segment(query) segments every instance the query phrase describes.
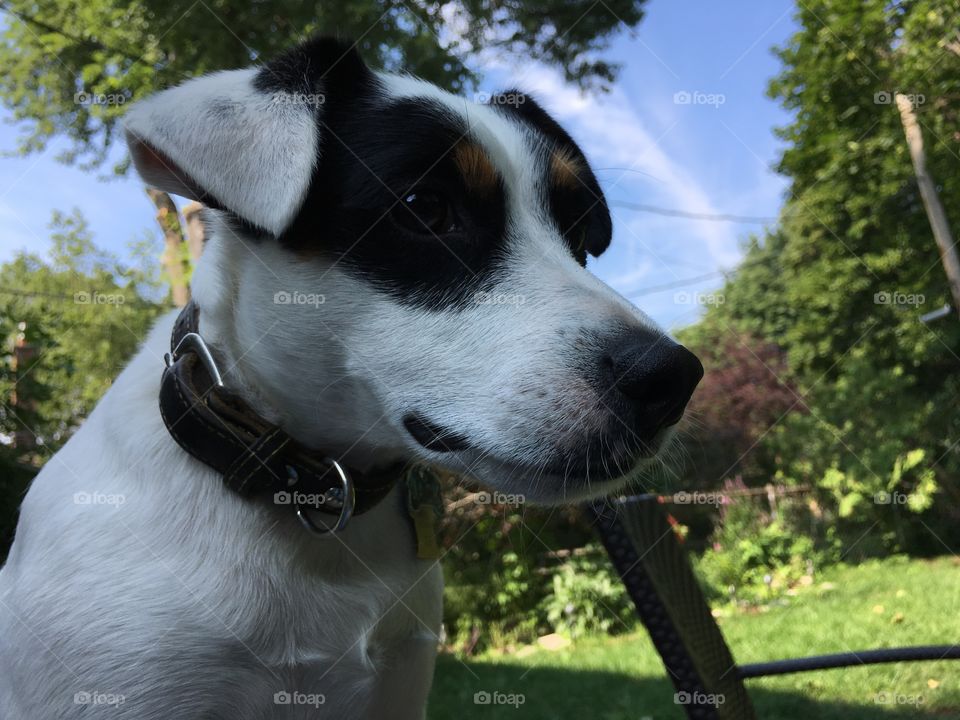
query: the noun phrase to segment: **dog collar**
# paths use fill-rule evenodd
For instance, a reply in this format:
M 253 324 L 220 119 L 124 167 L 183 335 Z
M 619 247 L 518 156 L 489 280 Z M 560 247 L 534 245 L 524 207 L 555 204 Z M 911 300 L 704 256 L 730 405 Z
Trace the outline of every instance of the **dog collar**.
M 221 375 L 210 349 L 199 333 L 199 308 L 192 300 L 183 309 L 174 324 L 170 353 L 166 354 L 159 396 L 160 411 L 166 428 L 177 443 L 189 454 L 220 473 L 226 486 L 241 496 L 250 497 L 272 494 L 274 503 L 291 505 L 303 526 L 313 533 L 328 536 L 343 529 L 351 517 L 370 510 L 390 491 L 403 471 L 403 464 L 390 466 L 381 471 L 363 473 L 348 469 L 323 453 L 307 448 L 258 414 L 241 398 L 224 387 Z M 304 511 L 308 509 L 335 515 L 336 521 L 329 527 L 318 527 Z

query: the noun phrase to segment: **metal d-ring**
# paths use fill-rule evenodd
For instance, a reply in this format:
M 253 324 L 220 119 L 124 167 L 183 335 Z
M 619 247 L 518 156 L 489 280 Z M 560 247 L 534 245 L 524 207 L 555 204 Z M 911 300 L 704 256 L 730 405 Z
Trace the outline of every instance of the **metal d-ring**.
M 197 354 L 215 386 L 222 388 L 224 384 L 220 372 L 209 348 L 203 339 L 198 333 L 191 332 L 184 335 L 172 351 L 164 355 L 164 360 L 167 367 L 172 367 L 175 361 L 179 359 L 184 351 L 191 350 Z
M 319 527 L 309 518 L 300 503 L 294 502 L 296 514 L 303 527 L 316 536 L 328 538 L 344 529 L 351 518 L 355 507 L 355 493 L 351 478 L 337 461 L 329 460 L 332 467 L 336 472 L 340 480 L 340 487 L 328 490 L 325 494 L 325 501 L 334 500 L 333 493 L 342 494 L 340 511 L 335 524 L 329 527 Z M 288 467 L 288 471 L 293 479 L 296 479 L 296 473 L 293 469 Z

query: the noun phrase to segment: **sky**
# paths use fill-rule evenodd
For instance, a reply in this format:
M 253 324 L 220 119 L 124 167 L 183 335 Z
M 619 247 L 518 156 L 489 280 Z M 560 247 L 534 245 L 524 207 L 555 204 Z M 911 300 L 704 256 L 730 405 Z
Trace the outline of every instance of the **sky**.
M 641 26 L 616 38 L 606 57 L 623 66 L 618 79 L 607 96 L 584 96 L 551 68 L 527 61 L 480 58 L 481 91 L 490 92 L 513 86 L 530 93 L 561 122 L 587 154 L 610 204 L 615 226 L 612 247 L 599 259 L 591 259 L 589 269 L 671 331 L 695 322 L 707 304 L 722 301 L 723 272 L 736 268 L 745 238 L 764 229 L 762 223 L 696 220 L 641 211 L 629 205 L 697 213 L 770 218 L 778 216 L 787 182 L 773 170 L 782 148 L 772 129 L 787 123 L 790 117 L 764 93 L 768 82 L 780 69 L 772 50 L 795 31 L 792 0 L 735 0 L 719 4 L 702 0 L 649 0 Z M 0 262 L 22 249 L 42 252 L 48 245 L 51 211 L 80 208 L 89 222 L 96 243 L 120 255 L 146 232 L 158 234 L 153 207 L 135 176 L 99 181 L 100 174 L 62 165 L 54 158 L 61 146 L 54 143 L 44 153 L 0 160 Z M 18 131 L 5 108 L 0 113 L 0 151 L 15 150 Z M 600 1 L 591 12 L 608 12 Z

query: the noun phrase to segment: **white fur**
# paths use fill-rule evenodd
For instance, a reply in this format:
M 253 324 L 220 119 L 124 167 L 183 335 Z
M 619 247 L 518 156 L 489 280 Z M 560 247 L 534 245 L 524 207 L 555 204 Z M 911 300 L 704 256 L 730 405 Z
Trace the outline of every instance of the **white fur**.
M 250 720 L 262 718 L 422 719 L 441 619 L 441 576 L 437 564 L 416 560 L 411 529 L 396 492 L 331 541 L 304 534 L 287 508 L 239 498 L 226 489 L 217 474 L 182 451 L 165 431 L 157 407 L 159 380 L 174 314 L 165 317 L 83 426 L 41 471 L 24 502 L 15 544 L 0 577 L 0 716 L 11 719 L 86 718 L 94 708 L 75 702 L 75 693 L 102 693 L 101 700 L 124 698 L 108 717 L 143 720 L 192 717 Z M 576 371 L 575 333 L 619 323 L 653 328 L 649 319 L 583 269 L 562 248 L 538 185 L 546 158 L 533 132 L 487 107 L 473 105 L 410 77 L 383 76 L 384 91 L 391 98 L 428 96 L 469 119 L 471 136 L 485 147 L 506 181 L 512 270 L 493 292 L 518 297 L 518 303 L 476 303 L 455 313 L 433 312 L 400 304 L 329 261 L 296 257 L 277 243 L 239 236 L 213 212 L 210 239 L 192 285 L 201 311 L 200 332 L 216 350 L 229 385 L 296 437 L 360 469 L 401 459 L 443 463 L 491 485 L 549 503 L 599 490 L 588 478 L 542 477 L 543 459 L 614 423 L 601 397 Z M 132 110 L 126 128 L 164 152 L 223 202 L 261 226 L 277 232 L 288 224 L 303 198 L 316 155 L 317 132 L 300 107 L 272 104 L 251 89 L 249 71 L 214 74 L 157 96 Z M 469 436 L 476 449 L 441 455 L 421 448 L 402 427 L 402 416 L 412 408 Z M 274 703 L 277 692 L 324 695 L 322 707 Z M 323 305 L 277 304 L 278 292 L 323 294 Z M 77 492 L 124 499 L 117 507 L 75 503 Z
M 161 151 L 181 168 L 188 169 L 189 178 L 227 207 L 242 208 L 244 218 L 273 233 L 281 233 L 295 215 L 308 188 L 315 164 L 317 145 L 317 127 L 310 99 L 290 94 L 257 92 L 251 84 L 256 71 L 248 69 L 219 72 L 201 77 L 148 98 L 132 107 L 124 120 L 125 130 Z M 188 178 L 183 177 L 178 192 L 190 196 Z M 134 160 L 140 168 L 138 156 L 134 152 Z

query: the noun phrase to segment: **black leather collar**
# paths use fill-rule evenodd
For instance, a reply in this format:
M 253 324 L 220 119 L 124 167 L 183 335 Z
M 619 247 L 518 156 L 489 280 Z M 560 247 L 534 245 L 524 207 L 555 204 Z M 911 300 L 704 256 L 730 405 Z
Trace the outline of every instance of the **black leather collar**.
M 325 454 L 303 446 L 278 427 L 265 420 L 242 399 L 219 384 L 219 374 L 208 348 L 198 334 L 199 308 L 191 301 L 177 317 L 171 339 L 171 353 L 167 356 L 159 397 L 161 415 L 170 434 L 185 451 L 221 474 L 227 487 L 245 497 L 273 494 L 274 503 L 297 505 L 297 513 L 309 528 L 310 523 L 302 514 L 297 497 L 320 498 L 307 507 L 338 516 L 345 522 L 351 514 L 360 514 L 372 508 L 392 489 L 403 471 L 403 465 L 394 465 L 377 472 L 364 473 L 339 467 Z M 350 492 L 351 512 L 344 513 L 344 491 Z

